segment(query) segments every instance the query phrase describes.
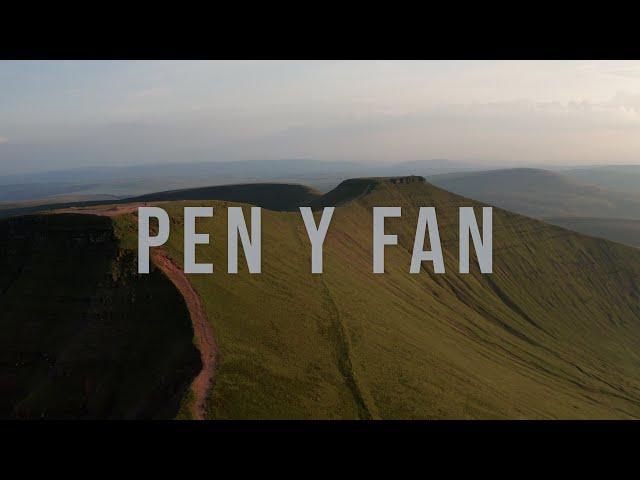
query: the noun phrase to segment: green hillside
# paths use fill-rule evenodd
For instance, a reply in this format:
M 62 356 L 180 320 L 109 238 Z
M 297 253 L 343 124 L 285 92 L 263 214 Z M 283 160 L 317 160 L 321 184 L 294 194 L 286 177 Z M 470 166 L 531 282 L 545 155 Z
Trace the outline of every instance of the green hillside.
M 299 213 L 263 211 L 262 275 L 249 275 L 241 258 L 239 275 L 226 274 L 226 207 L 232 204 L 220 201 L 163 203 L 173 219 L 168 249 L 177 263 L 182 263 L 182 207 L 189 205 L 213 205 L 214 218 L 199 220 L 198 231 L 211 233 L 212 245 L 198 248 L 198 262 L 213 261 L 215 274 L 188 276 L 203 300 L 220 349 L 220 358 L 208 407 L 209 418 L 627 418 L 640 416 L 640 251 L 583 235 L 494 208 L 494 274 L 481 276 L 475 263 L 470 274 L 457 274 L 458 206 L 481 205 L 416 180 L 367 179 L 368 188 L 354 196 L 349 182 L 330 194 L 331 198 L 351 198 L 355 200 L 337 208 L 324 246 L 324 275 L 311 275 L 309 245 Z M 434 276 L 428 263 L 420 275 L 408 274 L 418 206 L 436 206 L 447 274 Z M 372 206 L 403 206 L 403 218 L 387 220 L 387 231 L 399 234 L 399 246 L 386 248 L 386 275 L 372 275 Z M 137 235 L 134 216 L 117 217 L 118 229 L 133 242 Z

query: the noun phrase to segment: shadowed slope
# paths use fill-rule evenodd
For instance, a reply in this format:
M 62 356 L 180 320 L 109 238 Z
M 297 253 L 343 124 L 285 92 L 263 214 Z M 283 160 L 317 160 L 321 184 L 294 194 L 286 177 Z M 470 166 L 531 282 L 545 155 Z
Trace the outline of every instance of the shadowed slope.
M 39 418 L 172 418 L 176 416 L 192 380 L 200 369 L 200 358 L 192 343 L 193 333 L 184 300 L 169 281 L 155 267 L 149 275 L 138 275 L 133 251 L 123 248 L 114 232 L 111 219 L 80 215 L 49 215 L 13 218 L 0 223 L 0 417 Z

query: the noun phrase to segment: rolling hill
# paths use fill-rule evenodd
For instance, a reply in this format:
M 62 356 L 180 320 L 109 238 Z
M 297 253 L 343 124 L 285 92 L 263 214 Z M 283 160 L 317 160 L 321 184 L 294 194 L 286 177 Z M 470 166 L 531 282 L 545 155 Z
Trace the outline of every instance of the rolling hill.
M 526 215 L 536 217 L 599 217 L 640 219 L 640 194 L 605 189 L 598 186 L 582 182 L 569 176 L 547 170 L 519 168 L 515 169 L 493 170 L 480 172 L 448 174 L 429 177 L 430 182 L 449 191 Z
M 543 219 L 548 222 L 583 234 L 610 240 L 636 247 L 640 247 L 640 220 L 636 220 L 609 218 L 567 217 L 554 217 Z
M 176 190 L 156 193 L 130 198 L 127 202 L 142 202 L 188 200 L 201 200 L 212 199 L 247 203 L 277 211 L 296 210 L 298 206 L 303 206 L 320 197 L 320 193 L 306 186 L 295 184 L 267 183 L 259 183 L 255 184 L 239 184 Z
M 164 249 L 177 265 L 183 265 L 183 206 L 213 206 L 215 216 L 198 220 L 198 231 L 211 234 L 212 244 L 198 247 L 197 261 L 214 263 L 213 275 L 187 275 L 200 299 L 219 346 L 219 357 L 204 413 L 210 418 L 640 418 L 640 253 L 637 249 L 585 236 L 495 207 L 494 212 L 494 274 L 481 276 L 472 256 L 471 274 L 458 274 L 458 207 L 482 205 L 431 185 L 419 177 L 359 179 L 348 181 L 312 203 L 316 206 L 338 204 L 325 241 L 323 275 L 310 274 L 310 248 L 303 223 L 298 212 L 262 210 L 262 274 L 250 275 L 241 257 L 239 274 L 226 274 L 226 207 L 239 204 L 223 200 L 184 200 L 161 203 L 171 216 L 171 235 Z M 428 262 L 418 275 L 408 273 L 419 206 L 436 206 L 447 273 L 436 276 Z M 40 300 L 56 306 L 74 280 L 69 275 L 58 279 L 51 270 L 28 269 L 6 284 L 0 303 L 10 291 L 15 305 L 23 305 L 34 286 L 55 282 L 59 290 L 40 289 Z M 402 206 L 402 218 L 387 219 L 386 232 L 399 234 L 399 245 L 386 248 L 386 274 L 372 274 L 372 206 Z M 138 223 L 132 213 L 99 220 L 110 223 L 117 258 L 131 256 L 135 251 Z M 145 323 L 132 311 L 133 327 L 154 330 L 160 322 Z M 154 348 L 159 361 L 165 358 L 174 346 L 170 341 Z M 150 278 L 133 274 L 126 278 L 131 289 Z M 71 259 L 72 243 L 57 245 L 57 253 Z M 41 326 L 39 317 L 30 315 L 37 328 L 56 330 L 58 321 Z M 192 362 L 187 354 L 173 366 L 184 372 Z M 91 291 L 98 280 L 86 276 L 83 288 Z M 5 331 L 16 322 L 6 315 L 0 319 Z M 191 400 L 185 392 L 179 412 L 182 416 Z M 155 313 L 165 320 L 164 304 L 154 304 Z M 35 218 L 81 218 L 77 215 L 49 215 Z M 99 254 L 104 262 L 114 256 Z M 78 260 L 66 260 L 77 269 Z M 60 303 L 61 312 L 71 307 Z
M 177 189 L 194 188 L 215 185 L 262 182 L 266 181 L 296 183 L 302 183 L 329 190 L 346 178 L 374 175 L 432 175 L 480 168 L 479 165 L 441 159 L 413 161 L 389 164 L 371 162 L 335 161 L 307 159 L 259 159 L 236 161 L 187 161 L 168 163 L 154 163 L 135 165 L 82 167 L 49 171 L 0 175 L 0 200 L 24 200 L 56 194 L 111 194 L 123 197 L 149 193 L 161 189 Z M 0 158 L 6 163 L 20 164 L 20 156 L 14 158 L 8 150 L 19 146 L 3 145 L 4 156 Z
M 563 171 L 563 174 L 579 182 L 591 184 L 607 189 L 631 192 L 640 192 L 640 165 L 609 165 L 607 166 L 587 167 L 575 168 Z
M 96 199 L 80 200 L 61 197 L 60 201 L 56 201 L 52 198 L 45 202 L 24 202 L 12 204 L 0 205 L 0 218 L 12 216 L 33 214 L 56 210 L 89 207 L 97 207 L 107 205 L 121 205 L 133 203 L 160 201 L 193 200 L 204 200 L 211 199 L 243 202 L 275 210 L 287 211 L 308 204 L 323 195 L 312 188 L 303 185 L 282 183 L 253 183 L 245 184 L 224 185 L 164 191 L 116 200 L 112 198 L 101 200 Z
M 103 202 L 108 203 L 116 201 L 120 199 L 120 197 L 109 195 L 57 195 L 38 199 L 18 201 L 4 201 L 0 202 L 0 212 L 19 212 L 23 209 L 36 208 L 46 208 L 50 205 L 69 204 L 75 203 L 82 204 L 89 202 Z

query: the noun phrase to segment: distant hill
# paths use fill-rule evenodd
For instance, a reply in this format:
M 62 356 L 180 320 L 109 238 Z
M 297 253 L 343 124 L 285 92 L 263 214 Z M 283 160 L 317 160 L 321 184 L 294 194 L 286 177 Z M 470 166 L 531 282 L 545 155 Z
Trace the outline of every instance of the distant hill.
M 122 196 L 132 196 L 150 193 L 161 190 L 194 188 L 215 185 L 267 182 L 290 183 L 304 183 L 330 188 L 334 186 L 342 180 L 351 176 L 361 176 L 373 174 L 380 166 L 354 162 L 320 161 L 304 159 L 287 159 L 285 160 L 269 160 L 218 162 L 190 162 L 101 167 L 90 167 L 0 176 L 0 200 L 21 200 L 42 197 L 42 193 L 51 191 L 56 194 L 80 193 L 85 194 L 104 193 Z
M 300 206 L 308 205 L 314 200 L 321 197 L 321 193 L 309 187 L 302 185 L 278 183 L 257 183 L 251 184 L 226 185 L 165 191 L 115 200 L 111 198 L 104 200 L 70 201 L 54 202 L 26 202 L 4 205 L 0 204 L 0 218 L 10 216 L 23 215 L 70 208 L 76 208 L 115 204 L 123 204 L 137 202 L 190 200 L 225 200 L 251 204 L 278 211 L 295 210 Z
M 297 185 L 273 183 L 261 183 L 257 184 L 245 184 L 218 186 L 160 192 L 131 198 L 127 201 L 137 202 L 191 200 L 220 200 L 240 202 L 280 211 L 291 210 L 297 210 L 298 206 L 303 206 L 320 197 L 321 193 L 302 185 Z
M 84 185 L 78 185 L 66 183 L 46 182 L 48 183 L 26 184 L 12 184 L 0 185 L 0 202 L 16 202 L 40 200 L 49 197 L 64 195 L 73 195 L 84 190 L 93 188 L 95 185 L 90 184 Z
M 209 162 L 184 162 L 102 167 L 98 166 L 0 176 L 0 186 L 21 185 L 55 183 L 61 185 L 94 184 L 108 182 L 146 180 L 161 181 L 196 179 L 210 182 L 220 178 L 231 179 L 248 179 L 253 178 L 267 180 L 349 175 L 355 174 L 360 176 L 389 174 L 389 170 L 396 170 L 399 175 L 408 170 L 426 170 L 432 173 L 439 173 L 479 167 L 477 165 L 441 159 L 412 161 L 390 164 L 344 161 L 328 161 L 308 159 L 283 159 L 278 160 L 213 161 Z
M 77 203 L 99 201 L 108 201 L 112 202 L 118 200 L 122 197 L 111 195 L 98 194 L 92 195 L 79 195 L 69 194 L 67 195 L 57 195 L 33 200 L 13 201 L 4 201 L 0 202 L 0 211 L 3 210 L 18 211 L 23 208 L 38 207 L 52 204 L 69 203 Z
M 636 220 L 609 218 L 559 217 L 557 218 L 545 218 L 544 220 L 555 225 L 561 226 L 568 229 L 591 236 L 603 238 L 636 247 L 640 247 L 640 220 Z
M 449 174 L 429 177 L 430 182 L 440 187 L 463 196 L 486 202 L 512 211 L 535 217 L 556 217 L 565 216 L 606 217 L 640 219 L 640 194 L 614 191 L 583 183 L 559 173 L 538 169 L 505 169 L 474 172 Z
M 74 194 L 108 194 L 124 197 L 146 194 L 162 190 L 195 188 L 216 185 L 268 182 L 289 183 L 303 183 L 323 191 L 333 188 L 343 180 L 353 177 L 403 175 L 430 175 L 479 168 L 475 165 L 447 160 L 425 160 L 388 164 L 341 161 L 324 161 L 309 159 L 284 159 L 280 160 L 266 160 L 219 162 L 187 162 L 105 167 L 88 167 L 0 176 L 0 201 L 14 201 L 29 200 L 51 195 Z
M 564 175 L 581 182 L 596 185 L 606 189 L 626 191 L 636 193 L 640 193 L 640 165 L 613 165 L 609 166 L 589 167 L 578 168 L 562 171 Z
M 127 179 L 132 180 L 144 179 L 163 180 L 175 178 L 184 179 L 196 179 L 200 178 L 210 180 L 219 177 L 243 177 L 274 178 L 295 175 L 314 175 L 357 171 L 367 165 L 356 162 L 324 161 L 308 159 L 283 159 L 278 160 L 215 161 L 207 162 L 182 162 L 132 165 L 103 167 L 99 166 L 58 170 L 46 172 L 29 173 L 0 176 L 0 185 L 52 182 L 92 183 Z

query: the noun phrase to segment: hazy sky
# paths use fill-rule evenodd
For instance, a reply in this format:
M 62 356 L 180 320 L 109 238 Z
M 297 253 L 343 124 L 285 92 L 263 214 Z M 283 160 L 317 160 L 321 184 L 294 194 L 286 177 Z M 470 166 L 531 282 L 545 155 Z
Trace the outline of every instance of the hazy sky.
M 0 174 L 93 165 L 115 165 L 187 161 L 303 158 L 384 162 L 445 158 L 453 160 L 514 164 L 607 164 L 640 163 L 640 62 L 535 62 L 487 61 L 445 62 L 373 61 L 258 62 L 146 62 L 22 62 L 0 61 Z

